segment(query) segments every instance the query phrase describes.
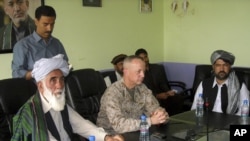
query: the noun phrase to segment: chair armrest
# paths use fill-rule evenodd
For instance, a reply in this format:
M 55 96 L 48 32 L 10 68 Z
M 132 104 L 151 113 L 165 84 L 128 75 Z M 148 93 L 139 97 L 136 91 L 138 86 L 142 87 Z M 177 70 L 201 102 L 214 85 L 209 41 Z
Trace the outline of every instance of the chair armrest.
M 183 93 L 180 94 L 184 97 L 184 105 L 185 105 L 191 108 L 193 102 L 194 96 L 194 90 L 191 88 L 184 90 Z
M 187 88 L 189 89 L 185 89 L 183 92 L 183 94 L 185 94 L 187 96 L 192 97 L 192 96 L 194 92 L 192 88 Z
M 177 87 L 181 88 L 181 89 L 183 92 L 186 88 L 186 84 L 184 82 L 180 81 L 169 81 L 169 85 L 172 87 Z
M 178 93 L 183 96 L 184 99 L 188 99 L 192 101 L 193 101 L 194 94 L 193 96 L 194 92 L 195 91 L 191 88 L 186 88 L 186 84 L 184 82 L 180 81 L 169 81 L 169 85 L 172 87 L 176 87 L 180 88 L 180 91 Z

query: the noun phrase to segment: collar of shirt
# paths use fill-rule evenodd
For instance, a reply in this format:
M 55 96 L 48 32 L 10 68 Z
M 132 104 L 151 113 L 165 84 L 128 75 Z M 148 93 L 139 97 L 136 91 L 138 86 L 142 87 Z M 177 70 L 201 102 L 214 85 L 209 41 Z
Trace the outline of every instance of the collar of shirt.
M 213 87 L 214 89 L 215 85 L 222 86 L 223 84 L 227 84 L 225 85 L 228 86 L 228 79 L 225 80 L 222 84 L 218 84 L 216 80 L 216 77 L 214 77 Z
M 42 40 L 43 40 L 37 33 L 35 30 L 33 33 L 33 37 L 34 37 L 36 42 L 38 42 Z M 51 42 L 51 41 L 53 38 L 51 35 L 48 43 Z
M 122 78 L 122 77 L 116 70 L 115 72 L 117 79 L 117 80 L 121 80 Z
M 44 113 L 46 113 L 51 110 L 52 107 L 51 106 L 45 99 L 40 92 L 40 96 L 41 100 Z

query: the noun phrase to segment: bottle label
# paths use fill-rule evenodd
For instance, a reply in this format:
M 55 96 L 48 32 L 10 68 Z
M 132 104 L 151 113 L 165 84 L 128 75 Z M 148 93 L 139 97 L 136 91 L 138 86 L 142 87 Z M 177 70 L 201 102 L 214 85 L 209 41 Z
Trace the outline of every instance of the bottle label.
M 142 134 L 146 134 L 147 133 L 147 129 L 145 128 L 141 128 L 140 131 Z
M 248 106 L 244 106 L 246 107 L 242 107 L 241 112 L 241 116 L 244 117 L 248 117 L 249 113 L 249 109 Z

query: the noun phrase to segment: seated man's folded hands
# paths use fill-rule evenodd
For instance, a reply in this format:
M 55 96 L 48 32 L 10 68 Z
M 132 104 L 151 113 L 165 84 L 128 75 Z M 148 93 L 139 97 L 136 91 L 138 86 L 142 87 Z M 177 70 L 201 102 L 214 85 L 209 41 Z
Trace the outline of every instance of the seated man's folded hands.
M 169 116 L 167 112 L 166 113 L 165 109 L 161 108 L 156 109 L 153 113 L 152 113 L 150 117 L 151 123 L 153 125 L 160 124 L 168 122 L 169 118 Z

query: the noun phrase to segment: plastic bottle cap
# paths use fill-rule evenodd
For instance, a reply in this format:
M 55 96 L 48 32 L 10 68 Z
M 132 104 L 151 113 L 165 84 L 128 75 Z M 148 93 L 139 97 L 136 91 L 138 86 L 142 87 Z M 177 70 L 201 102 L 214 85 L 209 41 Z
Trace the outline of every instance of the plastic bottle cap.
M 145 120 L 146 118 L 146 116 L 145 115 L 141 115 L 141 120 Z
M 248 104 L 248 100 L 244 100 L 243 102 L 244 104 Z
M 89 141 L 95 141 L 95 136 L 89 136 Z

